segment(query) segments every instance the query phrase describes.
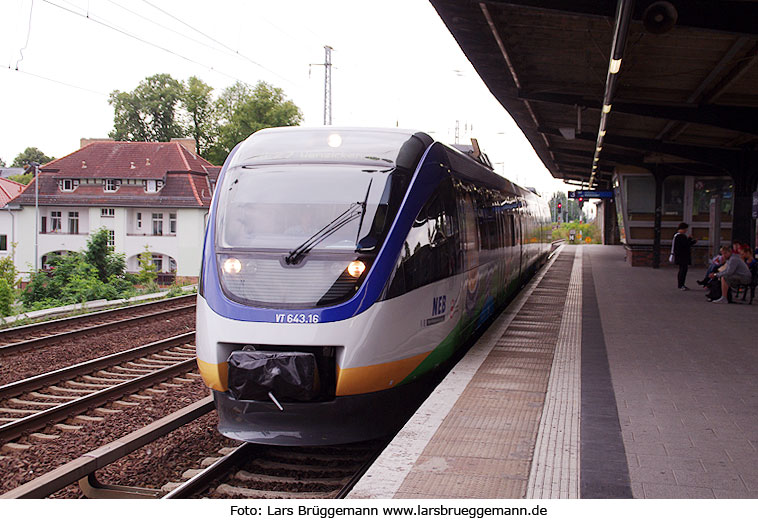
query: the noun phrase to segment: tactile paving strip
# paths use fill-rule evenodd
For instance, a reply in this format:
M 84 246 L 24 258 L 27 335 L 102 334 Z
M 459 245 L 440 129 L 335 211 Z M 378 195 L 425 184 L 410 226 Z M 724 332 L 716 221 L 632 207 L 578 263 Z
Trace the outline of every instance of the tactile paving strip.
M 580 452 L 581 367 L 582 277 L 582 250 L 579 246 L 576 253 L 553 361 L 532 464 L 527 493 L 527 498 L 579 498 Z

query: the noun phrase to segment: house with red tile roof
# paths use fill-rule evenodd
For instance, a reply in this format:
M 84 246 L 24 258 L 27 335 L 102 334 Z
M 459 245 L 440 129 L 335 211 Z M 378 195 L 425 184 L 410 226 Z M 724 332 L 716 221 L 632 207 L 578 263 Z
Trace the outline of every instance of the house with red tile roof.
M 17 227 L 22 236 L 17 245 L 16 266 L 21 273 L 35 269 L 35 250 L 38 267 L 43 268 L 49 254 L 83 250 L 90 234 L 102 228 L 109 230 L 111 244 L 116 252 L 125 253 L 128 272 L 138 272 L 138 256 L 147 249 L 151 254 L 160 274 L 173 275 L 185 281 L 196 281 L 199 274 L 204 227 L 216 180 L 220 169 L 197 155 L 193 139 L 175 139 L 170 142 L 118 142 L 110 140 L 82 139 L 81 149 L 40 167 L 38 175 L 10 204 L 19 208 Z M 38 197 L 39 226 L 35 243 L 36 205 Z
M 0 257 L 13 256 L 13 243 L 17 241 L 16 226 L 16 215 L 17 211 L 14 206 L 9 206 L 9 202 L 22 192 L 24 185 L 14 181 L 4 178 L 0 178 Z

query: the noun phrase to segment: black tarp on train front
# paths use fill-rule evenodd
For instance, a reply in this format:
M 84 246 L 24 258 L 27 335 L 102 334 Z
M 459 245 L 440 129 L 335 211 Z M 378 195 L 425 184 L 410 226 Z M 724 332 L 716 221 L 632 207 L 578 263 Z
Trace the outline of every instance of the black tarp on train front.
M 229 390 L 235 399 L 260 401 L 269 400 L 269 392 L 281 401 L 291 400 L 300 401 L 309 401 L 319 394 L 319 380 L 316 360 L 313 354 L 302 352 L 281 352 L 257 351 L 253 346 L 247 346 L 240 350 L 232 352 L 228 359 L 229 367 Z

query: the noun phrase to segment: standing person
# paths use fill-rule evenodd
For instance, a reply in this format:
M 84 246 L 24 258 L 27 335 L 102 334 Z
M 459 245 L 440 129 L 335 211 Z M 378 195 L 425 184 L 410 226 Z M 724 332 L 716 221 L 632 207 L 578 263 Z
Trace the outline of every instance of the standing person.
M 672 241 L 672 251 L 674 258 L 674 264 L 678 265 L 679 269 L 678 274 L 678 288 L 683 291 L 689 290 L 685 285 L 685 281 L 689 264 L 691 264 L 691 248 L 697 241 L 686 235 L 689 227 L 687 223 L 683 222 L 678 225 L 677 231 Z

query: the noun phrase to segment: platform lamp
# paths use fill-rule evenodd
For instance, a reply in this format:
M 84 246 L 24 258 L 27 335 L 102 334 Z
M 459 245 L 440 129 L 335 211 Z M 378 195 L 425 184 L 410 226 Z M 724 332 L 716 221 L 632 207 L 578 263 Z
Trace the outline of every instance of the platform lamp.
M 38 176 L 40 163 L 33 161 L 29 161 L 25 168 L 24 174 L 34 173 L 35 187 L 35 227 L 34 264 L 34 269 L 36 273 L 38 270 L 38 248 L 39 226 L 39 181 Z

